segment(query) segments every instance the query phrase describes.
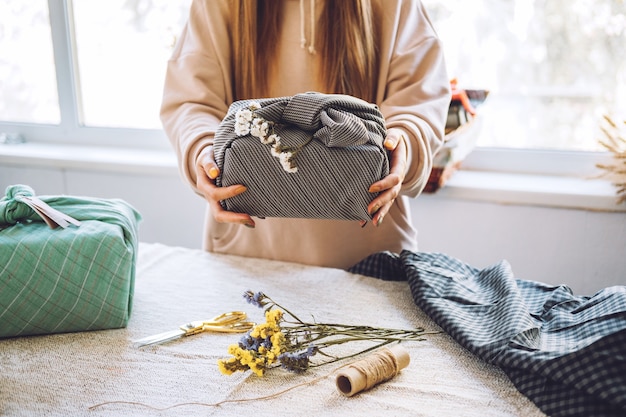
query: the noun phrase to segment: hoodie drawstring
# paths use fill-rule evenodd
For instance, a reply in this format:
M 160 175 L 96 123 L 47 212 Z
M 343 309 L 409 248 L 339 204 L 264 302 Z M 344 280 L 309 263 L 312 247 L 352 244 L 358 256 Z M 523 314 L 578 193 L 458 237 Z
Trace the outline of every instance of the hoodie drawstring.
M 315 13 L 315 0 L 310 0 L 310 42 L 308 48 L 308 52 L 311 54 L 315 54 L 316 52 L 314 44 L 315 42 L 315 23 L 316 18 Z M 300 0 L 300 24 L 301 48 L 305 48 L 307 41 L 305 34 L 305 9 L 304 0 Z

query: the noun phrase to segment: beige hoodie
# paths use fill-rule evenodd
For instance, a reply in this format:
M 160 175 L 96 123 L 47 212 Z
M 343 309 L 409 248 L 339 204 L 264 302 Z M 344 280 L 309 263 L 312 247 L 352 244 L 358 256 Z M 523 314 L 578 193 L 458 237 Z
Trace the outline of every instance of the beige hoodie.
M 209 251 L 340 268 L 347 268 L 374 252 L 387 250 L 397 253 L 403 249 L 417 250 L 417 233 L 412 224 L 409 209 L 409 198 L 417 196 L 425 186 L 431 170 L 433 155 L 442 143 L 444 125 L 450 98 L 449 81 L 444 62 L 442 46 L 419 0 L 373 0 L 381 3 L 382 41 L 380 46 L 381 64 L 376 102 L 386 119 L 388 130 L 399 129 L 409 140 L 409 166 L 401 194 L 379 228 L 369 225 L 363 228 L 355 221 L 268 218 L 256 220 L 256 228 L 250 229 L 242 225 L 216 223 L 208 209 L 205 221 L 204 248 Z M 183 176 L 195 190 L 196 177 L 194 167 L 199 151 L 212 143 L 213 135 L 232 101 L 229 34 L 229 0 L 194 0 L 189 18 L 168 64 L 161 115 L 164 128 L 176 151 Z M 284 22 L 280 41 L 277 71 L 270 78 L 270 96 L 276 97 L 311 91 L 324 91 L 315 83 L 314 64 L 319 55 L 312 53 L 315 26 L 310 14 L 321 9 L 306 1 L 282 0 Z

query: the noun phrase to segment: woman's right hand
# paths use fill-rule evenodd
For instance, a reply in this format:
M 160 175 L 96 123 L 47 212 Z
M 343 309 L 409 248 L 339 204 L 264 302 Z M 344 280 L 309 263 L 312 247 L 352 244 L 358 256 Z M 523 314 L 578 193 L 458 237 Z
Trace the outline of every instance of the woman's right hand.
M 196 162 L 196 186 L 208 202 L 215 221 L 219 223 L 237 223 L 251 228 L 255 228 L 255 223 L 251 216 L 245 213 L 238 213 L 224 210 L 220 203 L 220 201 L 233 197 L 246 191 L 247 188 L 241 184 L 233 185 L 226 187 L 219 187 L 215 185 L 215 179 L 219 174 L 219 170 L 214 160 L 213 151 L 213 147 L 209 146 L 202 150 Z

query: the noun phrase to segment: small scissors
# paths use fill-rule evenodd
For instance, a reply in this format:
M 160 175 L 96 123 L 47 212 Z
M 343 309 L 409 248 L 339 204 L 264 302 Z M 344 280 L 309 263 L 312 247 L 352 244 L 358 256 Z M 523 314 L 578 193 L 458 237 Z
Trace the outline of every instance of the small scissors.
M 241 333 L 249 331 L 254 327 L 255 323 L 246 321 L 247 316 L 245 312 L 237 311 L 234 311 L 221 314 L 209 320 L 203 321 L 194 321 L 181 325 L 179 329 L 158 334 L 135 341 L 134 344 L 138 347 L 164 343 L 179 338 L 205 332 L 234 333 Z

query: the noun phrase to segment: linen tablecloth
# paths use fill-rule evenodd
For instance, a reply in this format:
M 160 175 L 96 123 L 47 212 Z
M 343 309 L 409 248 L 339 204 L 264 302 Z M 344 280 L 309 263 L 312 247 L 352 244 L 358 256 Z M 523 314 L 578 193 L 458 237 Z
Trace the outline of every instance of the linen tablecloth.
M 348 399 L 337 391 L 333 371 L 343 363 L 313 369 L 303 374 L 293 374 L 281 369 L 271 370 L 262 378 L 248 372 L 225 376 L 218 371 L 217 360 L 228 357 L 227 346 L 238 341 L 240 334 L 200 334 L 157 346 L 137 348 L 132 341 L 175 328 L 188 321 L 209 318 L 226 311 L 245 310 L 254 321 L 263 321 L 262 310 L 245 303 L 242 295 L 245 290 L 262 291 L 303 318 L 313 318 L 317 321 L 399 328 L 423 327 L 428 331 L 439 331 L 439 327 L 415 306 L 407 283 L 384 281 L 335 269 L 207 253 L 202 251 L 154 244 L 140 244 L 133 313 L 126 329 L 16 338 L 0 340 L 0 415 L 15 416 L 245 416 L 308 415 L 323 416 L 365 415 L 388 416 L 544 416 L 542 412 L 517 390 L 501 370 L 477 358 L 443 332 L 425 336 L 425 341 L 404 343 L 411 357 L 411 363 L 393 379 Z M 223 400 L 239 400 L 269 396 L 304 382 L 312 382 L 270 398 L 210 405 Z

